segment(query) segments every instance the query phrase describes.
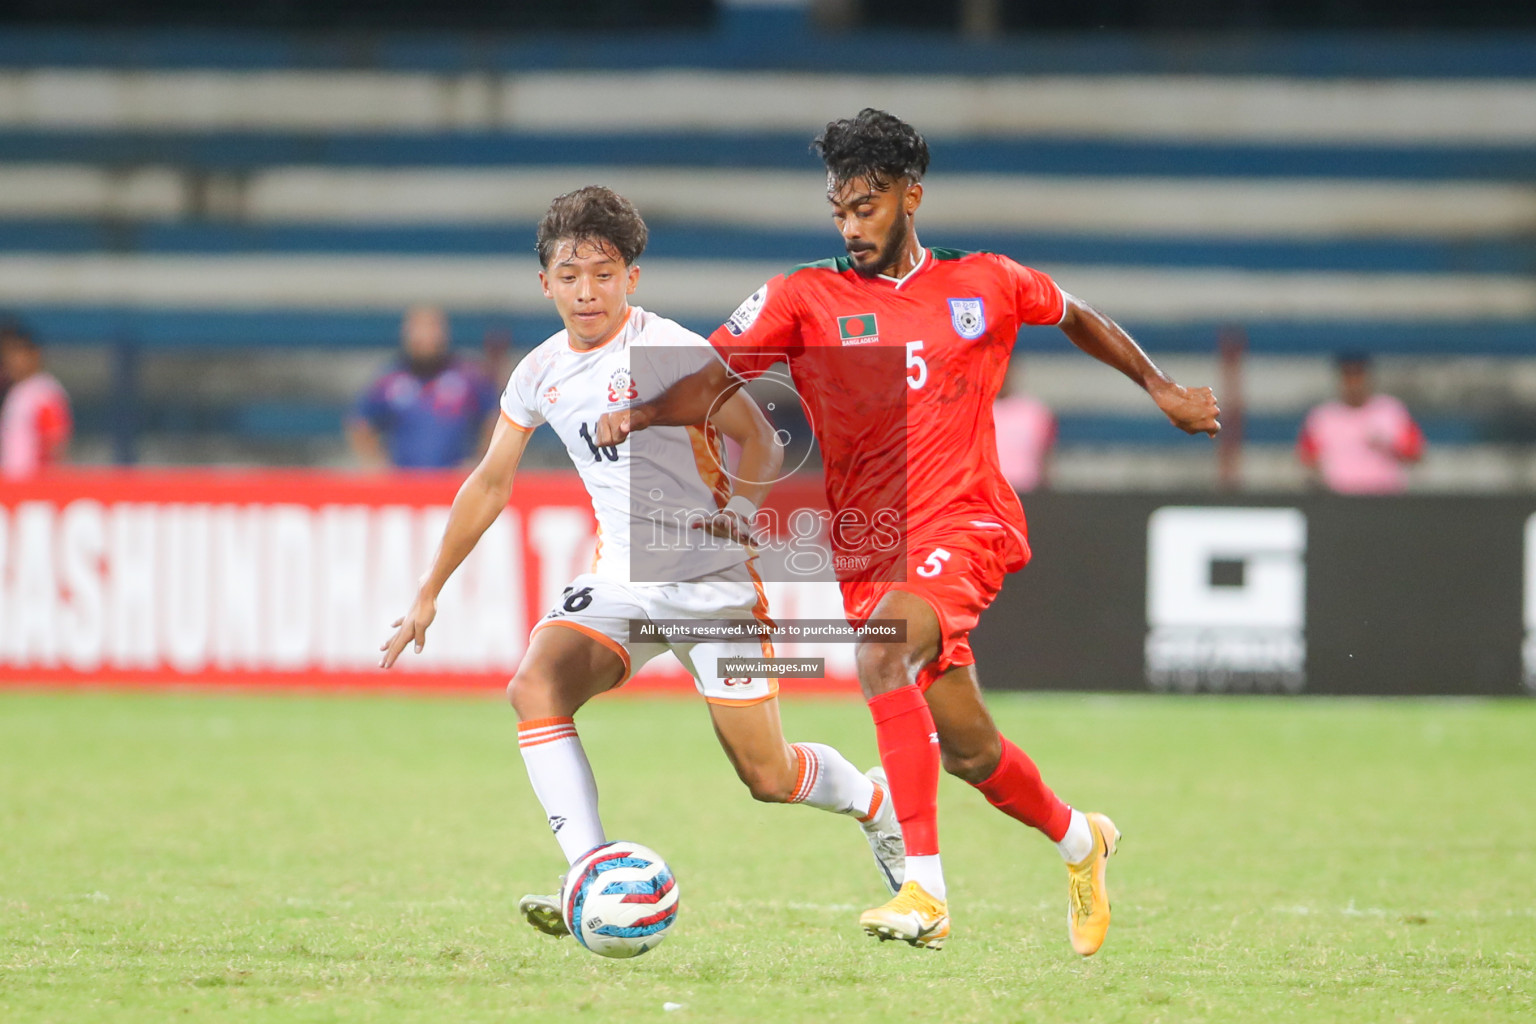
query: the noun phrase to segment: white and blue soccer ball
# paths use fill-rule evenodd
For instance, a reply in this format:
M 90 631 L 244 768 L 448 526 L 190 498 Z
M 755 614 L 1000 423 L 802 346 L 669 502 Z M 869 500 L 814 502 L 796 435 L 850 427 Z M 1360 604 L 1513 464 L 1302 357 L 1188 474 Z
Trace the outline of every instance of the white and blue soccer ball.
M 679 906 L 679 891 L 672 871 L 657 853 L 637 843 L 614 841 L 593 848 L 571 866 L 561 890 L 561 912 L 571 933 L 588 950 L 606 957 L 623 958 L 635 957 L 659 945 L 675 921 Z

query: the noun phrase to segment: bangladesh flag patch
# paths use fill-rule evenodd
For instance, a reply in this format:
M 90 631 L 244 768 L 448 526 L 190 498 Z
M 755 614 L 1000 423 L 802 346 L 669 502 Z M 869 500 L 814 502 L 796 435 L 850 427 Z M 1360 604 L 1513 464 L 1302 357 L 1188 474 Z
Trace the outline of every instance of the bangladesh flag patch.
M 838 317 L 837 320 L 840 339 L 844 345 L 874 342 L 878 340 L 878 328 L 875 315 L 871 313 Z

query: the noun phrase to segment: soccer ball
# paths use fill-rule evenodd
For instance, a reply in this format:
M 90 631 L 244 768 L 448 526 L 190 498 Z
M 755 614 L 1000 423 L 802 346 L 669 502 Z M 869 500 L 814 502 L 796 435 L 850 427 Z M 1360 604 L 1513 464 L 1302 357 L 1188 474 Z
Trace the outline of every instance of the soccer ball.
M 585 853 L 570 869 L 561 890 L 561 913 L 570 931 L 585 948 L 606 957 L 627 958 L 639 955 L 659 945 L 676 919 L 680 894 L 670 867 L 655 852 L 639 844 L 617 841 L 601 845 Z

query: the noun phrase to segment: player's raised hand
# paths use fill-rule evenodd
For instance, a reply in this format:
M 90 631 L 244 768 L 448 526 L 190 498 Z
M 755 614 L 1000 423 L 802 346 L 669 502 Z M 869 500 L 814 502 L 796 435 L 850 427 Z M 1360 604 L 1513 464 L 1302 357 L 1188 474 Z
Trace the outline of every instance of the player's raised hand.
M 379 667 L 387 669 L 392 666 L 406 647 L 414 641 L 415 653 L 421 653 L 424 647 L 427 629 L 435 618 L 436 610 L 435 599 L 419 594 L 410 611 L 392 624 L 396 632 L 379 648 L 383 652 Z
M 1208 387 L 1186 388 L 1174 383 L 1170 384 L 1151 393 L 1154 401 L 1174 425 L 1189 434 L 1203 433 L 1213 437 L 1222 429 L 1219 420 L 1220 410 L 1212 389 Z

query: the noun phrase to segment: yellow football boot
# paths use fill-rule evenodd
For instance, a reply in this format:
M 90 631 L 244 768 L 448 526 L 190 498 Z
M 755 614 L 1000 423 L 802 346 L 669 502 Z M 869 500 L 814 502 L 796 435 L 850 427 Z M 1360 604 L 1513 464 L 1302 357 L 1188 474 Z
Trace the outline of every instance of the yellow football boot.
M 1078 955 L 1089 956 L 1098 951 L 1104 941 L 1110 921 L 1110 903 L 1106 881 L 1106 861 L 1116 850 L 1120 835 L 1112 820 L 1100 813 L 1087 813 L 1086 817 L 1094 842 L 1092 853 L 1079 863 L 1069 865 L 1069 906 L 1068 921 L 1071 944 Z
M 862 912 L 859 925 L 869 934 L 883 941 L 900 939 L 915 947 L 940 949 L 949 933 L 949 918 L 946 902 L 933 897 L 915 881 L 906 881 L 895 896 L 884 905 Z

